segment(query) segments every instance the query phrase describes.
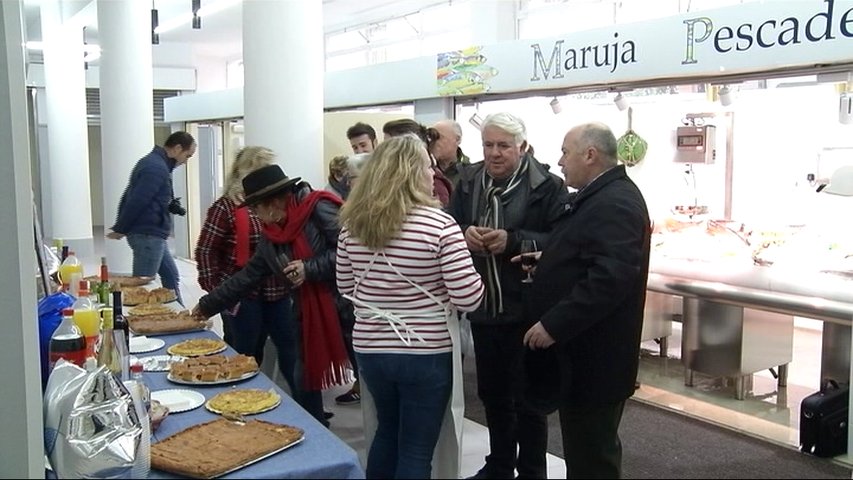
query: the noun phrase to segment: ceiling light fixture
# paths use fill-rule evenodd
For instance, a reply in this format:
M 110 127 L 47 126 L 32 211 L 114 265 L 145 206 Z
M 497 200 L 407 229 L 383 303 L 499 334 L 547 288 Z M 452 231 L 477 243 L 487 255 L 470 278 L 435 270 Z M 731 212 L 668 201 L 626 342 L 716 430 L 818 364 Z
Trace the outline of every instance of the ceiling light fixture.
M 153 0 L 152 0 L 151 19 L 151 41 L 152 45 L 159 45 L 159 35 L 158 31 L 159 25 L 159 18 L 158 11 Z
M 728 85 L 724 85 L 719 89 L 718 94 L 719 100 L 722 106 L 730 106 L 733 101 L 733 97 Z
M 218 1 L 201 6 L 193 16 L 193 12 L 179 15 L 168 21 L 163 22 L 157 29 L 156 33 L 161 34 L 179 28 L 186 24 L 192 24 L 194 16 L 201 18 L 209 16 L 241 3 L 243 0 L 218 0 Z
M 477 112 L 475 112 L 469 119 L 469 123 L 479 130 L 481 130 L 482 126 L 483 119 L 481 118 Z
M 192 29 L 201 29 L 201 18 L 198 14 L 199 9 L 200 11 L 200 6 L 201 0 L 192 0 L 192 11 L 193 15 L 192 22 Z
M 628 100 L 623 96 L 621 92 L 618 92 L 616 96 L 614 97 L 613 101 L 619 111 L 625 111 L 628 107 Z
M 555 115 L 561 113 L 562 109 L 561 103 L 557 97 L 555 97 L 549 102 L 552 111 Z

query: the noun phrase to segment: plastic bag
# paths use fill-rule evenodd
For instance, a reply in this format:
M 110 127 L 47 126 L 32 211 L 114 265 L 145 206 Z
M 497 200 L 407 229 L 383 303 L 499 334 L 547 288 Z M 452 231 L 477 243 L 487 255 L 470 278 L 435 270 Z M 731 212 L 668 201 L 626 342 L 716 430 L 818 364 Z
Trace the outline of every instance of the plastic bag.
M 44 399 L 44 449 L 57 478 L 147 478 L 150 470 L 150 427 L 141 399 L 134 398 L 125 385 L 104 366 L 93 372 L 88 372 L 69 362 L 60 359 L 50 376 Z
M 49 347 L 50 339 L 54 332 L 61 322 L 61 313 L 62 309 L 70 307 L 73 305 L 75 299 L 69 294 L 62 292 L 57 292 L 44 297 L 38 301 L 38 322 L 42 386 L 43 392 L 46 387 L 49 375 Z

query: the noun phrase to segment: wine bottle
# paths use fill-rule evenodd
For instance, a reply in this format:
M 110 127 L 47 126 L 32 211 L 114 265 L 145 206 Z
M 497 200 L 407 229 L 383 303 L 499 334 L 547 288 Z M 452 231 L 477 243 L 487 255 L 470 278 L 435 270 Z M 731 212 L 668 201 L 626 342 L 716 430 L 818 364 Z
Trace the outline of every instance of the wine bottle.
M 124 335 L 125 345 L 129 352 L 129 343 L 130 339 L 129 324 L 126 317 L 123 314 L 121 294 L 120 289 L 113 292 L 114 329 L 123 331 Z
M 108 267 L 106 257 L 101 257 L 100 274 L 100 282 L 96 288 L 99 303 L 103 306 L 109 305 L 110 299 L 110 289 Z
M 114 331 L 114 322 L 113 309 L 108 307 L 101 310 L 103 328 L 102 328 L 100 349 L 98 351 L 98 366 L 106 366 L 113 374 L 120 377 L 121 373 L 121 360 L 115 344 Z

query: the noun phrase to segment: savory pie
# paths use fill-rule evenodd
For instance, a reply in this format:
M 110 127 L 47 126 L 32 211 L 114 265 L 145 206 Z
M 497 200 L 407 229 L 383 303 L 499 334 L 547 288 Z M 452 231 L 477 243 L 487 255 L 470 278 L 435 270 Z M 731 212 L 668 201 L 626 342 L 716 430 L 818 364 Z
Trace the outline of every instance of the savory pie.
M 206 402 L 207 409 L 215 413 L 223 414 L 244 415 L 259 413 L 270 410 L 278 405 L 281 400 L 280 396 L 273 390 L 247 389 L 233 389 L 228 391 L 222 392 L 216 395 Z
M 157 303 L 152 304 L 144 303 L 133 307 L 128 310 L 128 315 L 133 316 L 161 315 L 172 314 L 175 310 L 165 305 Z
M 160 470 L 194 478 L 214 478 L 249 464 L 274 452 L 280 451 L 300 441 L 303 437 L 303 431 L 295 427 L 258 420 L 235 422 L 222 418 L 213 421 L 192 426 L 163 440 L 151 445 L 151 467 Z
M 169 313 L 163 314 L 141 315 L 129 315 L 126 317 L 129 323 L 130 329 L 136 334 L 158 334 L 204 330 L 207 326 L 206 322 L 198 317 L 194 316 L 188 311 L 176 312 L 169 309 Z M 142 305 L 131 309 L 132 311 L 138 308 L 160 306 L 158 305 Z
M 258 372 L 259 368 L 255 358 L 240 354 L 228 357 L 220 354 L 185 359 L 172 364 L 168 378 L 173 381 L 180 380 L 193 383 L 220 382 L 245 378 L 248 374 Z
M 217 339 L 203 338 L 186 340 L 175 344 L 168 348 L 167 352 L 172 355 L 178 355 L 190 357 L 193 356 L 207 355 L 220 352 L 226 349 L 226 345 L 224 341 Z
M 172 289 L 163 288 L 147 289 L 143 287 L 121 287 L 122 297 L 122 304 L 127 305 L 154 304 L 171 302 L 177 299 L 176 293 Z
M 108 276 L 108 281 L 112 288 L 141 286 L 149 284 L 153 281 L 154 277 L 146 276 L 134 276 L 120 275 L 109 273 Z M 92 275 L 84 278 L 86 281 L 100 283 L 100 275 Z

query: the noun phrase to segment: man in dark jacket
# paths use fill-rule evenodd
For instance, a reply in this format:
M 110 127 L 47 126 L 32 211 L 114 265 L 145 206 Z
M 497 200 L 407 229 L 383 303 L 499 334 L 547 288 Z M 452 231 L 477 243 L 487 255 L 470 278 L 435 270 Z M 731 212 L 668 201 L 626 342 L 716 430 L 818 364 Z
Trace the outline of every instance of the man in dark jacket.
M 133 254 L 132 275 L 137 276 L 154 276 L 159 273 L 163 287 L 175 290 L 179 303 L 183 304 L 179 288 L 179 271 L 168 249 L 167 240 L 172 233 L 172 214 L 183 215 L 187 212 L 174 197 L 171 173 L 178 166 L 183 165 L 194 155 L 197 146 L 195 140 L 188 132 L 173 132 L 162 147 L 156 145 L 151 152 L 137 162 L 131 173 L 129 182 L 120 200 L 116 222 L 106 236 L 111 239 L 120 239 L 126 237 Z
M 650 221 L 643 195 L 626 174 L 625 166 L 617 166 L 616 140 L 609 127 L 599 124 L 585 124 L 572 129 L 565 136 L 560 163 L 568 185 L 579 190 L 555 226 L 550 243 L 543 249 L 530 294 L 530 303 L 539 321 L 525 334 L 524 342 L 530 349 L 552 349 L 556 364 L 542 370 L 559 371 L 558 378 L 542 378 L 542 382 L 559 388 L 558 400 L 567 478 L 620 478 L 622 449 L 618 429 L 626 399 L 633 395 L 639 360 L 639 349 L 650 252 Z
M 527 153 L 526 129 L 522 120 L 508 113 L 498 113 L 487 117 L 482 124 L 483 161 L 462 169 L 449 209 L 463 231 L 476 268 L 487 287 L 487 294 L 479 310 L 468 314 L 471 323 L 477 371 L 478 394 L 484 405 L 489 432 L 490 452 L 483 467 L 474 478 L 514 478 L 516 469 L 520 478 L 546 478 L 547 417 L 531 409 L 523 399 L 523 335 L 533 322 L 524 310 L 523 296 L 529 291 L 529 284 L 522 283 L 523 276 L 519 265 L 510 263 L 510 259 L 519 252 L 522 239 L 535 239 L 539 245 L 547 244 L 552 225 L 568 201 L 563 182 Z

